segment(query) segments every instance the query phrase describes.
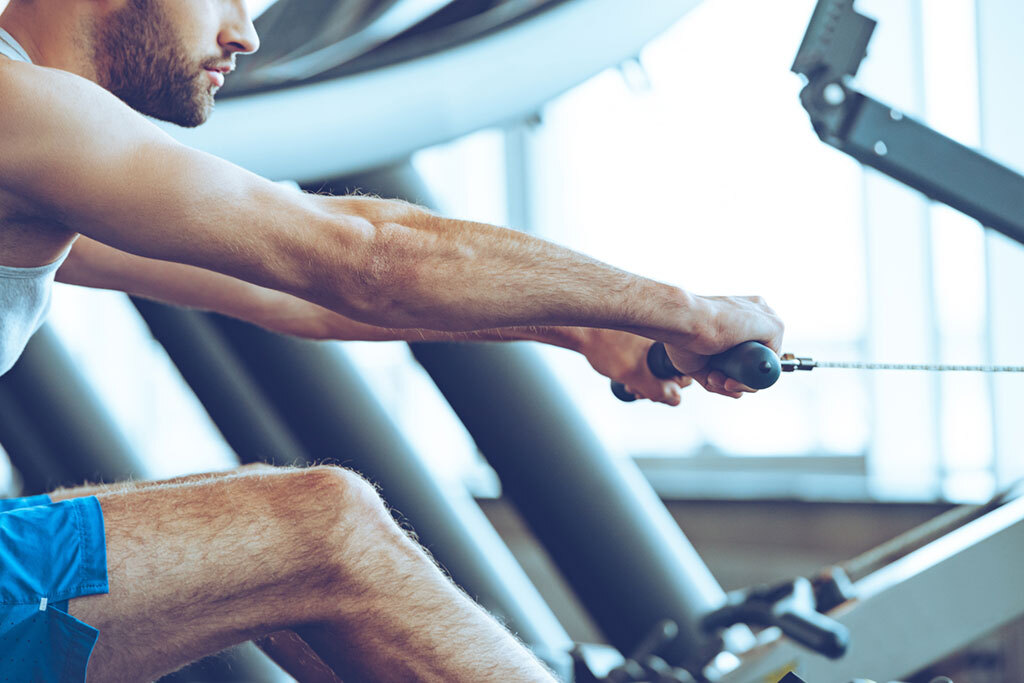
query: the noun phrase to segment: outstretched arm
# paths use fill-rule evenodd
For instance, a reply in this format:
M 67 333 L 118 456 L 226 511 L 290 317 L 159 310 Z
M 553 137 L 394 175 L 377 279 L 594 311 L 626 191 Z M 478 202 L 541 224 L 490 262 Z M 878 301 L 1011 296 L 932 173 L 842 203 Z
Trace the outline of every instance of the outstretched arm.
M 353 320 L 381 327 L 460 331 L 521 326 L 564 326 L 617 329 L 668 342 L 688 352 L 682 368 L 704 383 L 703 357 L 749 339 L 757 339 L 778 350 L 782 324 L 757 300 L 707 299 L 621 270 L 528 235 L 487 225 L 444 219 L 408 203 L 361 197 L 322 197 L 283 188 L 220 159 L 180 145 L 97 86 L 75 76 L 21 64 L 5 64 L 0 73 L 0 184 L 48 209 L 58 221 L 102 243 L 136 255 L 200 267 L 312 302 Z
M 261 287 L 222 274 L 192 266 L 141 257 L 118 250 L 86 237 L 80 237 L 57 275 L 59 281 L 69 284 L 119 291 L 180 306 L 216 312 L 243 320 L 282 334 L 318 340 L 377 341 L 536 341 L 577 351 L 585 356 L 599 373 L 630 386 L 638 396 L 669 404 L 679 403 L 678 388 L 689 383 L 688 379 L 665 381 L 655 378 L 642 362 L 651 341 L 625 332 L 575 327 L 517 327 L 459 332 L 448 332 L 418 328 L 385 328 L 357 321 L 288 294 Z

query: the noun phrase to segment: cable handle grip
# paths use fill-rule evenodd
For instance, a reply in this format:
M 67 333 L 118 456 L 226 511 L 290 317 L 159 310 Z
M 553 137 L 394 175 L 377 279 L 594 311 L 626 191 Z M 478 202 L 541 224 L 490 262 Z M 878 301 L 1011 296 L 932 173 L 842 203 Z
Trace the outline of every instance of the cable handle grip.
M 781 365 L 778 357 L 771 349 L 756 341 L 749 341 L 738 345 L 729 350 L 711 357 L 708 364 L 709 369 L 720 371 L 728 377 L 740 382 L 753 389 L 760 390 L 772 386 L 778 379 L 781 373 Z M 670 379 L 683 375 L 672 364 L 662 342 L 655 342 L 649 349 L 647 355 L 647 364 L 653 375 L 661 379 Z M 628 391 L 623 383 L 612 381 L 611 386 L 612 393 L 623 402 L 635 401 L 637 397 Z

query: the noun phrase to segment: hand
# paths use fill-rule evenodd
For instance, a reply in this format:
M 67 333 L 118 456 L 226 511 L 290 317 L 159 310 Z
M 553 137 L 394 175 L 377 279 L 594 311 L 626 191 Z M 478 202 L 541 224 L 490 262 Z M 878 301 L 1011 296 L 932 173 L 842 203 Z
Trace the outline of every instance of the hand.
M 778 354 L 780 351 L 784 328 L 782 321 L 761 297 L 705 297 L 695 296 L 693 313 L 698 321 L 691 334 L 681 339 L 666 340 L 666 350 L 670 359 L 678 370 L 691 377 L 708 391 L 735 398 L 756 391 L 718 371 L 710 371 L 707 367 L 710 356 L 727 350 L 746 341 L 760 341 Z
M 614 381 L 623 383 L 629 392 L 638 397 L 674 406 L 681 402 L 680 390 L 693 382 L 692 378 L 684 376 L 669 380 L 658 379 L 647 368 L 646 357 L 653 340 L 626 332 L 603 329 L 585 329 L 583 333 L 583 340 L 578 349 L 588 360 L 595 370 Z

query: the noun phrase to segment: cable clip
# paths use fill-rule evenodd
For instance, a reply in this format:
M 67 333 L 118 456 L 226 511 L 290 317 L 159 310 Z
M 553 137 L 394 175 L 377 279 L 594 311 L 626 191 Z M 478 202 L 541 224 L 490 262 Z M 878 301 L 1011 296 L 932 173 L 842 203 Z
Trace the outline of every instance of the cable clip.
M 793 372 L 797 370 L 805 371 L 809 371 L 817 367 L 817 362 L 811 358 L 805 357 L 797 357 L 793 354 L 788 353 L 781 355 L 780 362 L 781 368 L 783 372 Z

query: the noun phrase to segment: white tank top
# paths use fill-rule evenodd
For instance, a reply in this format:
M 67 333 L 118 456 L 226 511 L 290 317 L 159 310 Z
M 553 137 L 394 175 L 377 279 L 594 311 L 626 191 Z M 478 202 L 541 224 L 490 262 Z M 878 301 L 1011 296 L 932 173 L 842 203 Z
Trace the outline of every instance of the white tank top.
M 49 310 L 52 286 L 56 272 L 70 251 L 70 247 L 54 263 L 32 268 L 17 268 L 0 265 L 0 375 L 5 374 L 12 367 L 23 351 L 29 339 L 42 325 Z M 0 28 L 0 55 L 17 61 L 32 63 L 26 52 L 9 33 Z

